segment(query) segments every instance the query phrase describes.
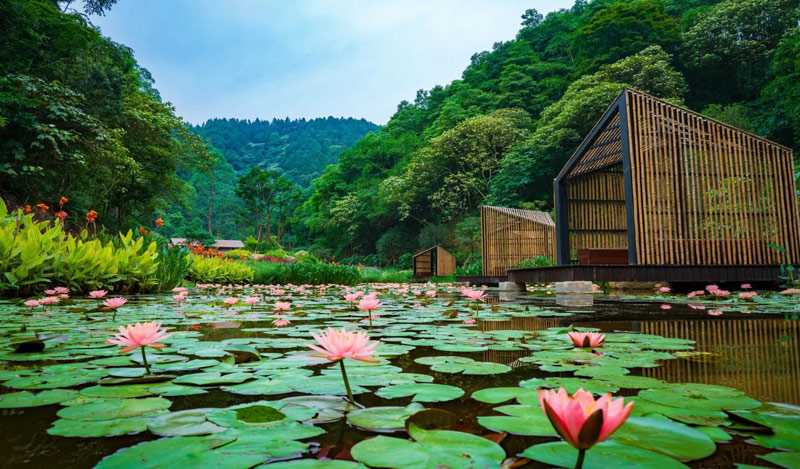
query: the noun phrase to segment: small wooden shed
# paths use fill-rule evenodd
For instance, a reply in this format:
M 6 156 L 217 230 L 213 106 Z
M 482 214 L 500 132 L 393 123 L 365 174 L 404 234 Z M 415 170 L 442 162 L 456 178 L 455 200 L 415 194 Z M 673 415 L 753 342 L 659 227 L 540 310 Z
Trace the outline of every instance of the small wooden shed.
M 455 256 L 443 248 L 437 245 L 423 251 L 413 256 L 413 278 L 427 278 L 452 275 L 455 271 L 456 267 L 456 261 Z
M 558 263 L 564 266 L 584 258 L 590 263 L 622 263 L 636 265 L 773 265 L 800 262 L 800 232 L 792 150 L 788 148 L 692 111 L 634 90 L 625 89 L 609 108 L 555 179 L 555 193 Z M 591 256 L 602 254 L 606 257 L 619 258 L 616 262 L 591 262 Z
M 505 276 L 507 271 L 523 261 L 541 257 L 548 257 L 555 261 L 556 250 L 555 241 L 555 223 L 548 213 L 536 211 L 494 206 L 480 206 L 480 213 L 481 218 L 482 266 L 483 276 Z

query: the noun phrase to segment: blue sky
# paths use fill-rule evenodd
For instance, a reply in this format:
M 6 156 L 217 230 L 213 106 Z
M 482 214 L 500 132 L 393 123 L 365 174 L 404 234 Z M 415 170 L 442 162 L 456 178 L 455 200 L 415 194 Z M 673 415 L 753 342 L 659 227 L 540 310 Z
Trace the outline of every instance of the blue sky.
M 512 39 L 519 28 L 521 14 L 529 7 L 544 13 L 573 5 L 571 0 L 177 0 L 120 0 L 105 17 L 92 17 L 105 35 L 132 48 L 139 63 L 151 71 L 163 98 L 173 103 L 179 114 L 195 125 L 213 117 L 261 118 L 345 116 L 364 117 L 380 125 L 386 122 L 402 99 L 413 100 L 416 90 L 457 80 L 473 53 L 490 49 L 494 42 Z

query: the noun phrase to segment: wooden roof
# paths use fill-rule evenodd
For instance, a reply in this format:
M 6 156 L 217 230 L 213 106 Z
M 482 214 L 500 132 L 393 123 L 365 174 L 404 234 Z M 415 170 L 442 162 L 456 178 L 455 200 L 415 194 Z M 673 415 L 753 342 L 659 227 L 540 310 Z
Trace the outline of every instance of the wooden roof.
M 554 221 L 548 213 L 540 211 L 527 210 L 496 206 L 483 206 L 483 208 L 495 211 L 506 215 L 529 220 L 541 224 L 551 226 L 555 226 Z

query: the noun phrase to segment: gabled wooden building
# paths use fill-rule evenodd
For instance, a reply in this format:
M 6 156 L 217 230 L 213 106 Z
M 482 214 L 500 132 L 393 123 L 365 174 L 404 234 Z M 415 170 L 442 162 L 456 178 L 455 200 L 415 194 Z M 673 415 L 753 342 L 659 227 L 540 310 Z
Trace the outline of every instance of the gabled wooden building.
M 555 258 L 555 224 L 550 215 L 544 212 L 493 206 L 480 206 L 481 222 L 482 272 L 483 276 L 505 276 L 507 271 L 523 261 L 543 257 Z
M 446 276 L 454 274 L 456 267 L 456 261 L 455 256 L 443 248 L 437 245 L 420 252 L 413 256 L 413 278 L 421 279 L 425 279 L 438 276 Z
M 800 235 L 792 150 L 788 148 L 681 107 L 627 88 L 611 105 L 562 170 L 555 181 L 555 194 L 558 261 L 560 265 L 575 263 L 583 250 L 627 250 L 625 263 L 637 265 L 773 265 L 783 263 L 800 263 Z M 773 248 L 769 244 L 782 247 L 785 251 Z

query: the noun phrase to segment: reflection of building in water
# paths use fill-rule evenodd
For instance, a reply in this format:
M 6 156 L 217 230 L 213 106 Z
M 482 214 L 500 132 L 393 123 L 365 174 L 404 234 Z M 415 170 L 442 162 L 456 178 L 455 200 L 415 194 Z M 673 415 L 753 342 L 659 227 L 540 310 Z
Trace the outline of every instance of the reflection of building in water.
M 483 332 L 501 330 L 512 330 L 535 331 L 547 329 L 551 327 L 555 327 L 560 325 L 559 318 L 533 317 L 519 317 L 506 321 L 480 321 L 480 327 Z M 520 358 L 531 355 L 531 351 L 526 349 L 524 350 L 505 351 L 501 350 L 488 350 L 483 352 L 483 361 L 505 364 L 515 368 L 524 364 L 516 361 Z
M 640 323 L 642 333 L 695 340 L 697 351 L 717 354 L 717 358 L 703 361 L 701 356 L 695 360 L 681 359 L 663 361 L 660 367 L 643 369 L 643 375 L 673 382 L 692 382 L 723 385 L 734 387 L 759 400 L 800 404 L 800 339 L 800 321 L 776 319 L 732 319 L 724 320 L 649 321 Z

